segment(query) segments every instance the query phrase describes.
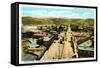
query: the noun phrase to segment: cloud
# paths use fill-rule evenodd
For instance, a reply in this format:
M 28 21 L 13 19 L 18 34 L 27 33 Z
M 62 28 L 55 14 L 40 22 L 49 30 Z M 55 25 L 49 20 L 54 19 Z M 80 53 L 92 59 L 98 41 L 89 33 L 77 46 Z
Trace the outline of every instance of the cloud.
M 71 8 L 67 9 L 69 8 L 57 8 L 59 7 L 55 8 L 51 7 L 53 8 L 25 8 L 25 6 L 23 10 L 23 7 L 21 11 L 23 17 L 24 16 L 30 16 L 43 17 L 62 17 L 75 18 L 95 18 L 95 10 L 94 9 L 82 8 L 77 8 L 75 9 L 76 8 L 71 9 L 73 8 L 69 9 Z

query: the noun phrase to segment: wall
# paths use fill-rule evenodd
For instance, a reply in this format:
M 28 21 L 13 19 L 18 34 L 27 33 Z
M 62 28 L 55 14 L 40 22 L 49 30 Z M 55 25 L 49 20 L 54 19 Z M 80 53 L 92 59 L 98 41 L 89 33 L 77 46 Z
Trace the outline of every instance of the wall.
M 61 4 L 77 5 L 81 5 L 94 6 L 98 6 L 99 10 L 98 12 L 100 11 L 100 0 L 1 0 L 0 5 L 0 55 L 1 53 L 0 58 L 0 68 L 16 68 L 16 67 L 10 64 L 10 4 L 16 1 L 20 1 L 31 2 L 48 3 Z M 98 67 L 100 64 L 100 60 L 97 62 L 91 62 L 75 63 L 70 63 L 60 64 L 44 65 L 27 66 L 22 66 L 19 68 L 33 68 L 31 67 L 38 68 L 65 68 L 63 67 L 69 68 L 67 67 L 71 68 L 75 67 L 76 68 L 88 68 L 86 67 L 93 68 L 98 68 Z M 100 39 L 100 30 L 98 30 L 98 36 L 99 34 L 98 39 L 99 41 Z M 98 21 L 98 29 L 100 29 L 100 24 Z M 100 51 L 100 47 L 98 44 L 98 51 L 99 53 Z M 100 13 L 98 13 L 98 17 L 99 19 L 100 17 Z M 100 52 L 98 55 L 98 57 L 100 57 Z M 100 19 L 98 20 L 99 22 L 100 20 Z

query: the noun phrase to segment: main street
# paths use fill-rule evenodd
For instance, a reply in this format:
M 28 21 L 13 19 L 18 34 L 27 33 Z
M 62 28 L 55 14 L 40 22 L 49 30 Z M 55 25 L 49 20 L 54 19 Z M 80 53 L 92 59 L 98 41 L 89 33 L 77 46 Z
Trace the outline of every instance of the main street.
M 65 31 L 60 33 L 59 35 L 59 39 L 58 40 L 54 40 L 54 41 L 50 47 L 45 53 L 42 57 L 41 60 L 46 60 L 59 59 L 69 59 L 73 57 L 71 56 L 74 56 L 73 48 L 70 46 L 72 45 L 71 40 L 72 35 L 71 31 L 72 32 L 69 24 L 68 29 L 66 33 Z M 61 42 L 62 40 L 62 44 Z

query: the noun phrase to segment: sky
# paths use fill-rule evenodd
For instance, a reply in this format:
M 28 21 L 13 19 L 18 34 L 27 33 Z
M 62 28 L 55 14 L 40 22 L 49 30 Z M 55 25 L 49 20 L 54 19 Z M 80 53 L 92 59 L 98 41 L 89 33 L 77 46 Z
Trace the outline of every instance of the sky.
M 63 8 L 57 7 L 47 7 L 41 6 L 43 7 L 39 6 L 41 7 L 37 6 L 34 7 L 30 6 L 22 6 L 21 9 L 21 14 L 22 16 L 26 16 L 39 17 L 60 17 L 73 18 L 95 18 L 96 16 L 95 17 L 96 13 L 96 10 L 92 8 L 82 8 L 68 7 L 63 7 L 65 8 L 61 7 Z

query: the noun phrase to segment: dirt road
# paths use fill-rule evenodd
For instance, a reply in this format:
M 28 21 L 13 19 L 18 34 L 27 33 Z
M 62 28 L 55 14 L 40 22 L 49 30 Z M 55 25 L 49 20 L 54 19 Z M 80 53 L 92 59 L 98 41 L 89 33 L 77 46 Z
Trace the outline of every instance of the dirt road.
M 70 43 L 72 35 L 71 36 L 71 31 L 70 24 L 67 31 L 67 32 L 60 33 L 59 37 L 61 38 L 57 39 L 59 40 L 54 40 L 54 41 L 50 47 L 48 51 L 47 50 L 41 59 L 42 60 L 46 60 L 59 59 L 68 59 L 72 58 L 73 54 L 74 56 L 73 50 L 71 46 L 71 41 Z M 65 37 L 64 38 L 63 44 L 60 43 L 60 41 L 62 38 L 61 37 Z

